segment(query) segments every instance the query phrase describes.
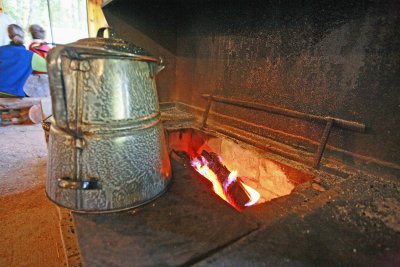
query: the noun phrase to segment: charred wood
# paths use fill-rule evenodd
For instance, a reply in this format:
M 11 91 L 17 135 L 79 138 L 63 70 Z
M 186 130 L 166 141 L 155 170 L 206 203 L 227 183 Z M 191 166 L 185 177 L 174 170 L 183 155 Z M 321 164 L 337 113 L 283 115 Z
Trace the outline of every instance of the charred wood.
M 244 209 L 245 205 L 250 199 L 245 190 L 240 182 L 241 180 L 239 176 L 233 181 L 229 181 L 228 178 L 231 172 L 221 161 L 219 157 L 216 153 L 203 150 L 201 154 L 208 162 L 208 166 L 216 175 L 230 203 L 231 203 L 239 210 Z

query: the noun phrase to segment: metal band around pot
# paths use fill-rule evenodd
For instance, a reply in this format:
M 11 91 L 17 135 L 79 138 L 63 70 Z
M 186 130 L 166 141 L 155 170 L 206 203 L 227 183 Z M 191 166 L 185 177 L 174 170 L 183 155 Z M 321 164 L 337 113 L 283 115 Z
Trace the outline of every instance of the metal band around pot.
M 106 124 L 104 123 L 91 123 L 87 125 L 80 123 L 80 131 L 76 133 L 78 133 L 80 138 L 84 138 L 84 135 L 87 134 L 93 135 L 94 134 L 101 134 L 118 133 L 122 134 L 126 131 L 133 131 L 145 129 L 153 126 L 161 122 L 161 117 L 160 112 L 156 112 L 144 117 L 139 119 L 120 121 L 122 122 L 110 122 Z M 56 122 L 54 118 L 51 118 L 51 124 L 55 127 L 69 135 L 71 135 L 71 131 L 65 131 L 65 129 L 59 126 Z M 71 136 L 76 137 L 76 134 Z

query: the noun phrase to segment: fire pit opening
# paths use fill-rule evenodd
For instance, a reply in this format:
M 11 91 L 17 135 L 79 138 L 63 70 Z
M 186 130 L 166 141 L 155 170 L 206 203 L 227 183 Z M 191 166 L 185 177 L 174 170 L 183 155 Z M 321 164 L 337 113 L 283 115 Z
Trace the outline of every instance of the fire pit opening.
M 168 131 L 168 143 L 170 152 L 178 156 L 202 176 L 210 181 L 210 186 L 216 194 L 240 211 L 247 207 L 263 203 L 282 196 L 288 195 L 299 185 L 313 179 L 313 175 L 306 172 L 272 159 L 266 153 L 252 146 L 213 132 L 207 132 L 202 130 L 190 128 L 185 129 L 171 130 Z

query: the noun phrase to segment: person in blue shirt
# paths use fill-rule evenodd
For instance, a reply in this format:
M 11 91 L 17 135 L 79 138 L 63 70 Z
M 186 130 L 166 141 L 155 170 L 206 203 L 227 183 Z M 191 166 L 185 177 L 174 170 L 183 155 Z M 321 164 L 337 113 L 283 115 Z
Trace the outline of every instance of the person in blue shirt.
M 31 74 L 33 70 L 43 72 L 47 72 L 46 61 L 41 57 L 35 53 L 26 49 L 24 45 L 24 32 L 22 28 L 15 24 L 10 24 L 8 27 L 8 34 L 11 40 L 9 45 L 0 46 L 0 97 L 25 97 L 26 95 L 23 88 L 26 81 Z

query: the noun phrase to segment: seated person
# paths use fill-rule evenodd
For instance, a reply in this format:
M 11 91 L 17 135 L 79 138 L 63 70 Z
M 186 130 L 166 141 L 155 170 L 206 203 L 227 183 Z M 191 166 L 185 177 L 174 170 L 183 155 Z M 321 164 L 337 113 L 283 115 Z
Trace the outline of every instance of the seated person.
M 48 77 L 46 72 L 40 72 L 34 70 L 31 75 L 26 82 L 24 86 L 24 90 L 26 95 L 30 96 L 39 97 L 45 97 L 50 95 L 49 88 L 49 84 Z M 40 26 L 36 24 L 32 24 L 29 28 L 29 32 L 31 33 L 33 40 L 29 47 L 29 50 L 37 54 L 45 59 L 50 48 L 45 41 L 45 30 Z
M 41 26 L 36 24 L 32 24 L 29 28 L 29 33 L 30 31 L 33 40 L 28 49 L 44 58 L 46 58 L 47 54 L 50 49 L 50 48 L 45 40 L 45 31 Z
M 21 27 L 15 24 L 10 24 L 7 29 L 9 37 L 11 40 L 10 45 L 0 46 L 0 97 L 25 97 L 26 95 L 23 88 L 25 83 L 33 70 L 47 72 L 46 61 L 40 56 L 26 49 L 24 45 L 24 32 Z

